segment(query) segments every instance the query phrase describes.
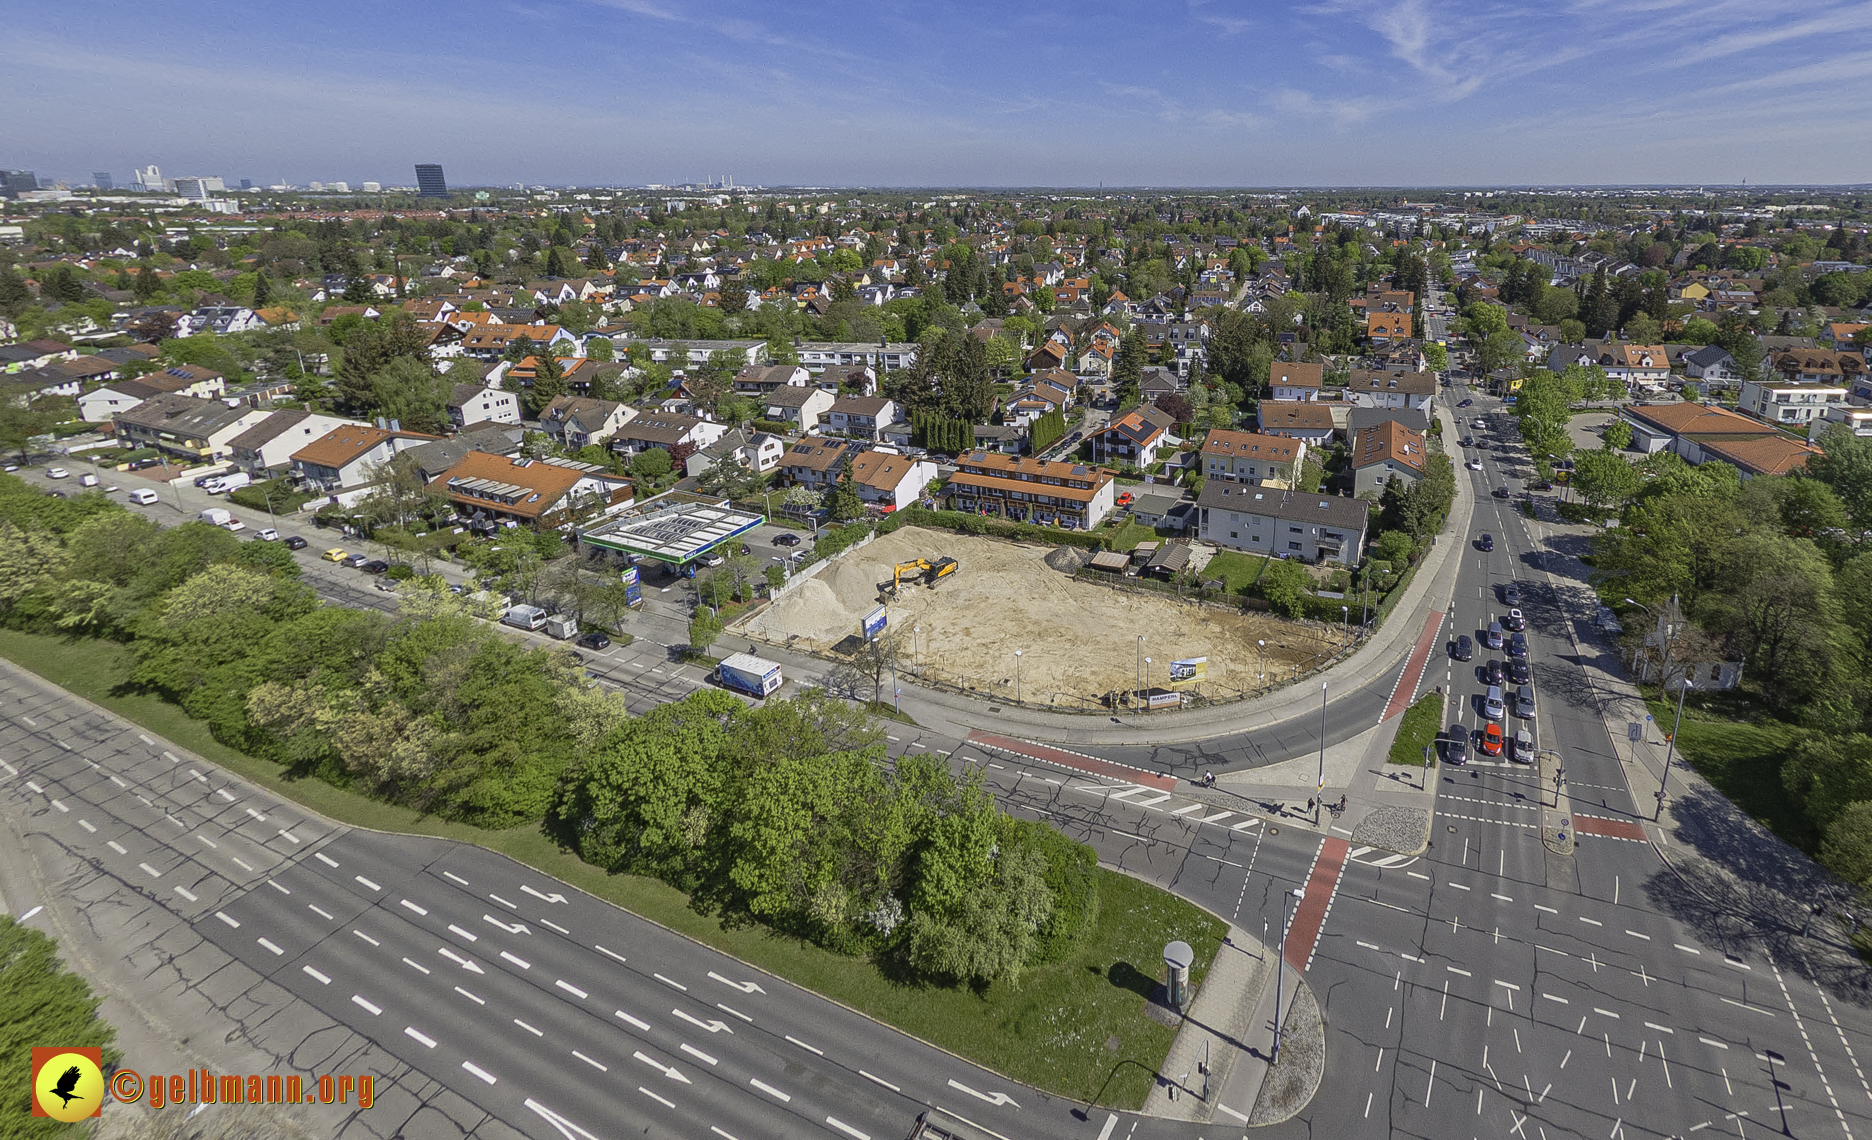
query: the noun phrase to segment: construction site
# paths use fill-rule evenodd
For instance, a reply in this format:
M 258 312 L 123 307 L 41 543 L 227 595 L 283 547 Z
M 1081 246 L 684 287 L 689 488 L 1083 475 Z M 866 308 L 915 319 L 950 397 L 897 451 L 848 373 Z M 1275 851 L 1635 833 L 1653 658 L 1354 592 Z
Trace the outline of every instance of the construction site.
M 1072 577 L 1084 554 L 907 526 L 837 559 L 746 622 L 746 634 L 798 650 L 837 656 L 859 646 L 862 623 L 881 603 L 886 609 L 886 636 L 894 635 L 900 670 L 999 699 L 1012 699 L 1074 707 L 1095 707 L 1107 693 L 1168 688 L 1171 662 L 1206 657 L 1206 677 L 1186 688 L 1212 699 L 1225 699 L 1281 683 L 1327 659 L 1340 647 L 1340 630 L 1185 601 L 1171 595 L 1114 589 Z

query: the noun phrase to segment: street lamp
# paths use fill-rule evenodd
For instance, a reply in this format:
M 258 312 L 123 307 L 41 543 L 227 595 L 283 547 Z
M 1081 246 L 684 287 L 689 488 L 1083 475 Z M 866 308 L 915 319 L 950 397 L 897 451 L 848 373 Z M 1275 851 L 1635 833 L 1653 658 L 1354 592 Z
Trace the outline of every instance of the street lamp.
M 1284 967 L 1285 945 L 1288 924 L 1287 911 L 1289 897 L 1304 897 L 1301 889 L 1295 888 L 1290 892 L 1283 892 L 1281 897 L 1283 904 L 1283 930 L 1277 963 L 1276 1007 L 1274 1023 L 1275 1031 L 1273 1046 L 1270 1058 L 1270 1065 L 1277 1063 L 1282 1034 L 1281 991 L 1284 984 Z
M 1143 660 L 1145 668 L 1145 682 L 1148 687 L 1149 675 L 1152 658 L 1147 656 Z M 1150 706 L 1148 695 L 1145 695 L 1145 709 L 1147 713 Z
M 1342 645 L 1349 640 L 1349 605 L 1342 605 Z
M 913 626 L 913 667 L 920 667 L 919 651 L 918 646 L 918 638 L 920 634 L 920 626 Z
M 1266 675 L 1265 664 L 1265 639 L 1259 639 L 1257 643 L 1258 664 L 1259 668 L 1258 677 L 1258 687 L 1264 687 Z
M 1016 660 L 1016 671 L 1017 669 L 1016 682 L 1017 687 L 1016 696 L 1016 704 L 1021 704 L 1021 659 L 1023 654 L 1022 650 L 1018 649 L 1012 652 Z
M 1315 802 L 1315 825 L 1319 824 L 1323 807 L 1323 773 L 1327 707 L 1327 682 L 1322 681 L 1321 688 L 1322 702 L 1318 773 Z
M 1680 730 L 1685 698 L 1689 689 L 1693 687 L 1693 682 L 1688 675 L 1680 682 L 1676 715 L 1673 731 L 1667 743 L 1667 753 L 1660 782 L 1660 787 L 1656 795 L 1657 803 L 1653 818 L 1654 822 L 1661 818 L 1662 806 L 1665 800 L 1669 772 L 1674 754 L 1675 741 Z
M 1137 699 L 1142 700 L 1142 665 L 1141 646 L 1145 635 L 1137 635 L 1134 657 L 1134 694 Z

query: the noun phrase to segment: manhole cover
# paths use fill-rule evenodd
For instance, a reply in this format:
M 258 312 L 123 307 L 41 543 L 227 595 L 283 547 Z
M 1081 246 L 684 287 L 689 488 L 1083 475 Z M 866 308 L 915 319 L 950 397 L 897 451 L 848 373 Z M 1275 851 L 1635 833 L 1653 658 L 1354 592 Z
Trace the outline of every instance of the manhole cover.
M 1456 832 L 1457 829 L 1452 825 L 1446 825 L 1446 831 L 1452 833 Z
M 1110 1036 L 1105 1044 L 1106 1049 L 1114 1054 L 1120 1052 L 1122 1046 L 1121 1039 L 1116 1035 Z

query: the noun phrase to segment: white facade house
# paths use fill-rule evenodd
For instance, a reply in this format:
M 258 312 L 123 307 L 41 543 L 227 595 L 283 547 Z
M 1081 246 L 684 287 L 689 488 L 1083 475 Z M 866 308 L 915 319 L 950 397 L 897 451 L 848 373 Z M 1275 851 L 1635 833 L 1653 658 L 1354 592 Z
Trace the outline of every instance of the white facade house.
M 1845 406 L 1848 402 L 1848 388 L 1823 384 L 1791 383 L 1779 380 L 1743 382 L 1737 407 L 1741 410 L 1771 423 L 1786 424 L 1805 424 L 1825 415 L 1828 409 Z

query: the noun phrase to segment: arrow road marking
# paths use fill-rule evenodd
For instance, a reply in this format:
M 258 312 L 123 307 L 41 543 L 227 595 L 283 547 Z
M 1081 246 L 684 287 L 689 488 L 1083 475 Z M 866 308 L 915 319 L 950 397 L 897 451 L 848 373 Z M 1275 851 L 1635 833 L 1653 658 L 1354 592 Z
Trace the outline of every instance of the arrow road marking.
M 673 1066 L 666 1066 L 640 1051 L 636 1051 L 633 1055 L 634 1059 L 638 1060 L 663 1073 L 666 1077 L 687 1084 L 692 1083 L 686 1076 Z
M 511 934 L 525 934 L 530 935 L 530 930 L 523 923 L 506 924 L 490 915 L 484 913 L 483 919 L 490 924 Z
M 569 901 L 562 894 L 556 893 L 549 895 L 543 894 L 528 885 L 524 885 L 520 888 L 523 892 L 534 896 L 550 903 L 565 904 Z
M 1019 1109 L 1019 1104 L 1006 1094 L 1001 1092 L 985 1093 L 975 1090 L 950 1078 L 948 1085 L 953 1088 L 998 1106 L 1011 1105 Z
M 536 1113 L 550 1124 L 567 1140 L 600 1140 L 597 1136 L 529 1097 L 524 1103 L 525 1107 Z
M 440 954 L 454 961 L 463 968 L 478 974 L 484 974 L 483 969 L 476 963 L 457 954 L 447 947 L 439 949 Z
M 733 981 L 711 970 L 707 977 L 745 993 L 765 993 L 764 989 L 756 982 L 739 982 Z
M 705 1022 L 680 1009 L 672 1009 L 672 1014 L 698 1027 L 703 1028 L 713 1034 L 726 1030 L 732 1035 L 734 1031 L 725 1023 L 716 1018 Z

